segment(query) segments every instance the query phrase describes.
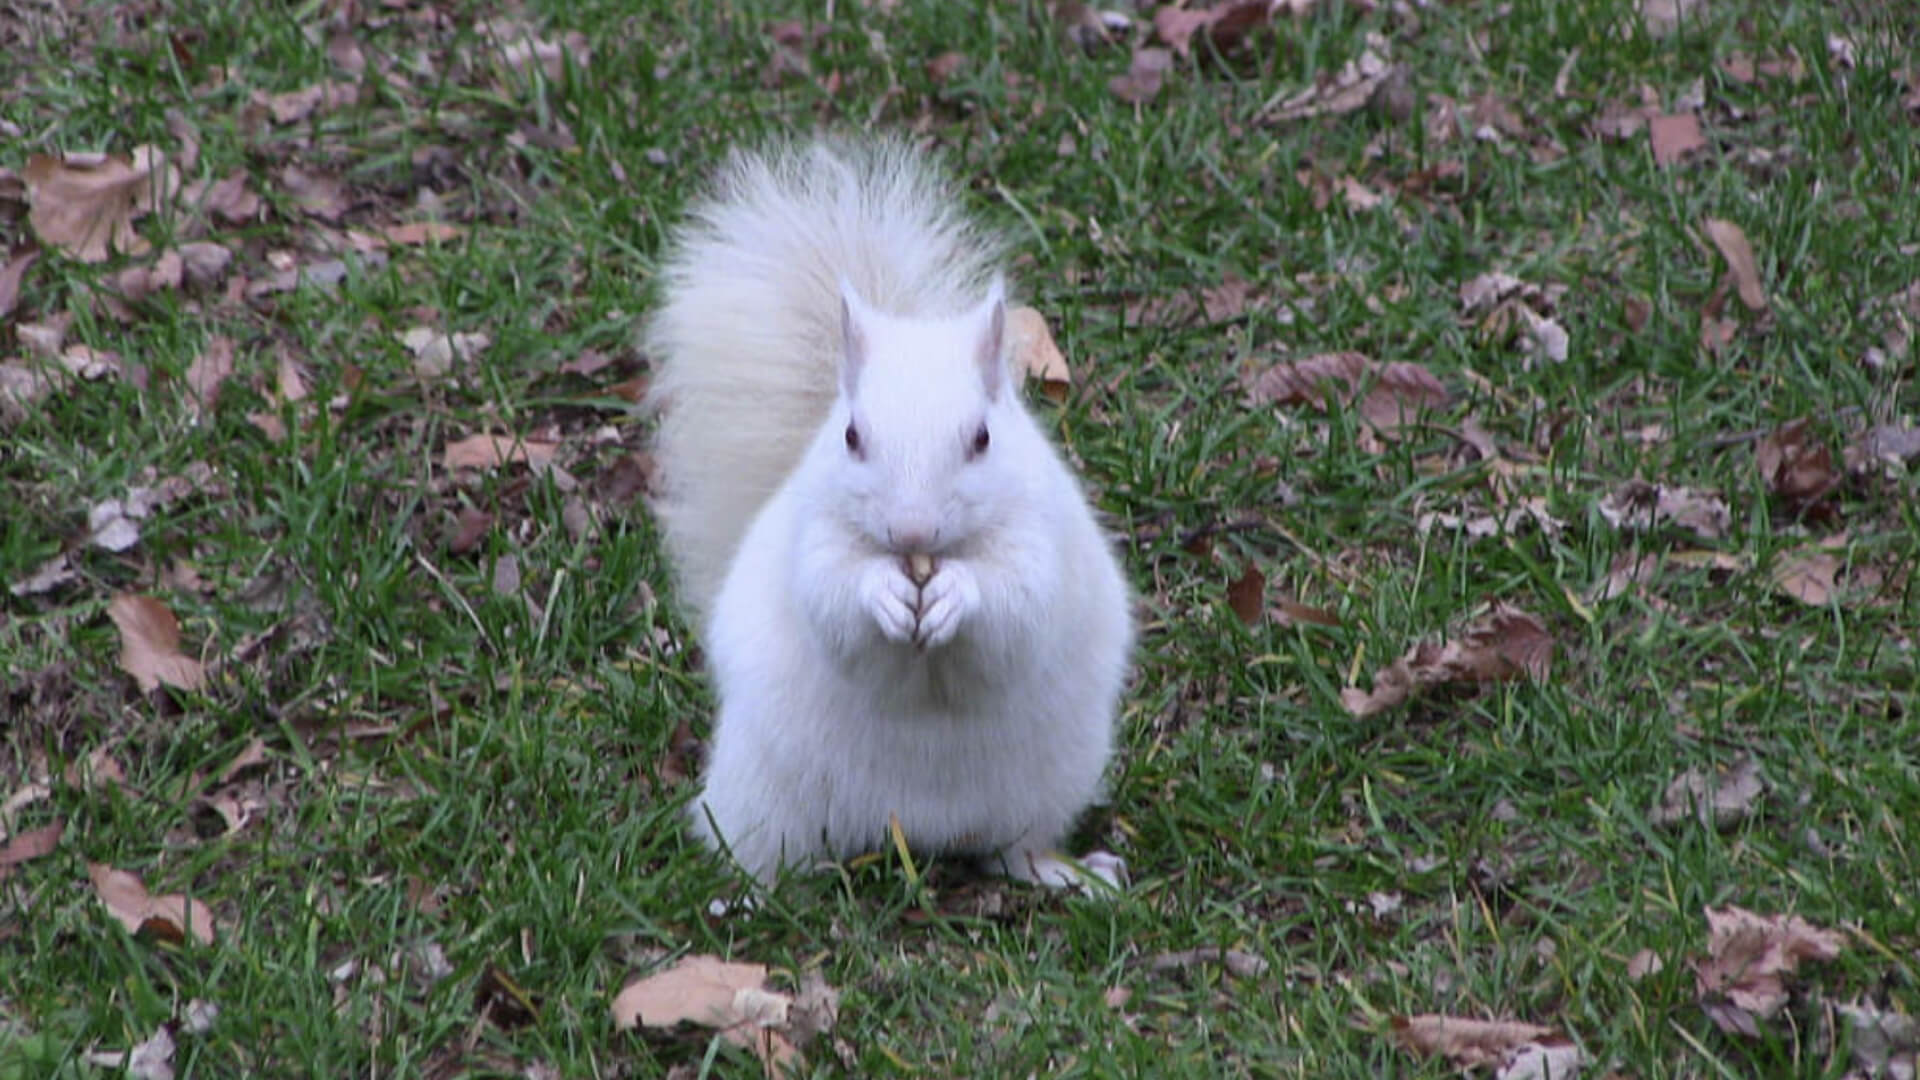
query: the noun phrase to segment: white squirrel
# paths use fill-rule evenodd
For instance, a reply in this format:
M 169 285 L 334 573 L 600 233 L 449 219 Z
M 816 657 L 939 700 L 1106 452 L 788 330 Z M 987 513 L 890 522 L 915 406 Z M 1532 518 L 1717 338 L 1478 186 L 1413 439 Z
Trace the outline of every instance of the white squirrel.
M 914 850 L 987 854 L 1012 877 L 1063 887 L 1124 878 L 1124 861 L 1103 851 L 1072 861 L 1057 851 L 1076 817 L 1098 796 L 1132 644 L 1130 596 L 1122 570 L 1074 475 L 1025 407 L 1008 363 L 1000 246 L 969 224 L 928 160 L 898 141 L 811 139 L 735 154 L 672 240 L 646 342 L 655 363 L 650 401 L 661 412 L 654 450 L 665 487 L 656 505 L 683 602 L 699 620 L 719 703 L 702 793 L 690 808 L 696 833 L 765 883 L 781 870 L 883 848 L 895 821 Z

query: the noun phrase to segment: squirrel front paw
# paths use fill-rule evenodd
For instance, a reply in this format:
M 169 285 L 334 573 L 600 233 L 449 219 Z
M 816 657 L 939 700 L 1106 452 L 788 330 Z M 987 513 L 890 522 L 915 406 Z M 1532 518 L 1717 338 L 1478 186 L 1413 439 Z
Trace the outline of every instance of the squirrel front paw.
M 915 641 L 920 621 L 919 614 L 920 590 L 892 559 L 880 559 L 869 563 L 862 575 L 859 588 L 861 602 L 884 636 L 891 640 L 902 643 Z
M 951 640 L 965 619 L 977 609 L 981 602 L 981 592 L 975 575 L 964 563 L 948 560 L 942 562 L 919 591 L 919 616 L 914 641 L 923 648 L 936 648 Z

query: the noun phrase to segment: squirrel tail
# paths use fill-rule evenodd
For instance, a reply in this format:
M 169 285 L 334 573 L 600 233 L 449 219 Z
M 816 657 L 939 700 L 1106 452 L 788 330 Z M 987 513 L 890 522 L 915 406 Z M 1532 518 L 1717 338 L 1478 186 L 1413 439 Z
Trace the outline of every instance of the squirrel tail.
M 645 329 L 645 345 L 654 364 L 648 402 L 660 415 L 653 448 L 662 486 L 654 503 L 684 605 L 701 618 L 709 610 L 747 527 L 797 463 L 835 402 L 842 341 L 840 288 L 844 280 L 873 308 L 908 317 L 955 315 L 977 302 L 997 264 L 999 246 L 966 222 L 953 191 L 923 155 L 898 140 L 811 138 L 733 154 L 709 192 L 692 206 L 659 270 L 659 301 Z

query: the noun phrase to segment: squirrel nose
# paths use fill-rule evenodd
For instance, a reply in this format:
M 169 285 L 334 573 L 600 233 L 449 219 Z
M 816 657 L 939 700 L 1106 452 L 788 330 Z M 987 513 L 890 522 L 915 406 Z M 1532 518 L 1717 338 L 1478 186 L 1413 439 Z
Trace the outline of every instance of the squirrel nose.
M 889 546 L 898 553 L 905 554 L 928 552 L 937 538 L 938 530 L 931 522 L 917 518 L 889 524 L 887 534 Z

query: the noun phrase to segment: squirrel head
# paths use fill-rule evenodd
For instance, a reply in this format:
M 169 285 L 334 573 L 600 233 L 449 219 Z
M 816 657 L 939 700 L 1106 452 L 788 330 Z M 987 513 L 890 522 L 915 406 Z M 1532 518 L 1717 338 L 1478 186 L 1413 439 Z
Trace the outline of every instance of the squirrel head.
M 823 440 L 830 442 L 842 465 L 833 471 L 838 511 L 878 550 L 901 555 L 937 555 L 960 547 L 1007 516 L 1029 483 L 1023 466 L 1039 433 L 1020 405 L 1006 362 L 1006 309 L 1004 283 L 996 277 L 980 305 L 948 318 L 899 317 L 872 309 L 845 281 L 841 285 L 843 345 L 838 401 Z

